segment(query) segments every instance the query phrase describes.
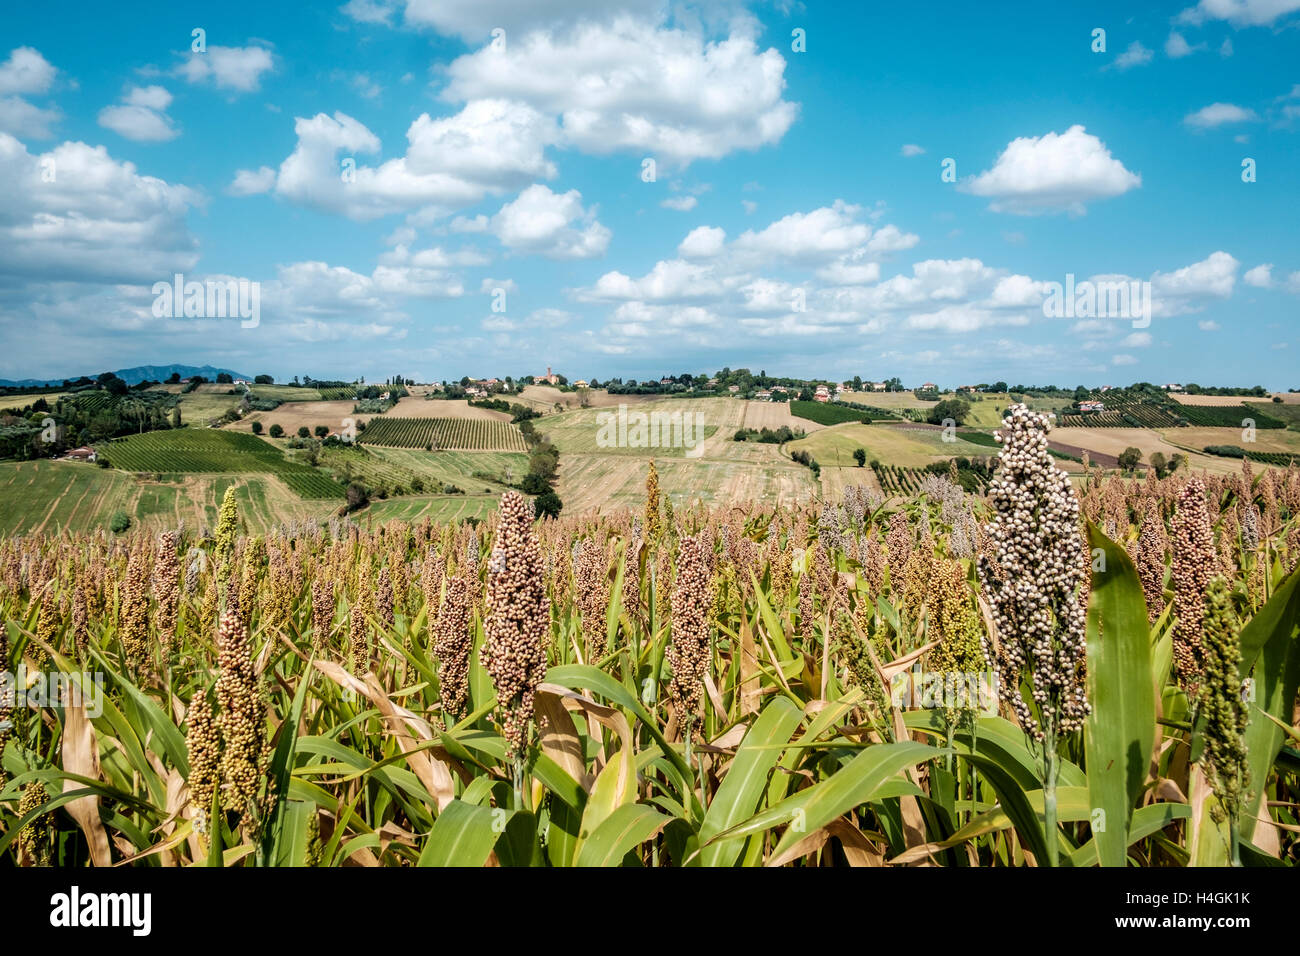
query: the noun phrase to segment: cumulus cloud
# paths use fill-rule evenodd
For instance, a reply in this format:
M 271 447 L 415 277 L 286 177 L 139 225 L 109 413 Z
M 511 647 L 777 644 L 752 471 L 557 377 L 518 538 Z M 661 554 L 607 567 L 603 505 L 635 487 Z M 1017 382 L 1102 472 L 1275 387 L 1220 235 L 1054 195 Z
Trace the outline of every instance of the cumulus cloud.
M 399 22 L 411 29 L 431 29 L 442 34 L 458 36 L 470 43 L 487 42 L 493 29 L 500 28 L 506 30 L 507 42 L 511 34 L 538 28 L 571 25 L 579 21 L 603 20 L 618 14 L 656 16 L 662 5 L 661 0 L 622 0 L 614 5 L 605 0 L 552 0 L 544 3 L 513 0 L 350 0 L 341 8 L 345 14 L 360 22 L 389 24 Z
M 259 46 L 234 47 L 208 46 L 205 52 L 188 52 L 176 70 L 177 74 L 193 84 L 211 82 L 216 88 L 231 90 L 240 93 L 258 91 L 262 75 L 274 69 L 274 59 L 271 51 Z
M 1180 22 L 1199 24 L 1213 20 L 1229 21 L 1234 27 L 1264 26 L 1272 24 L 1281 17 L 1300 11 L 1300 0 L 1201 0 L 1196 6 L 1185 9 L 1177 16 Z
M 1137 41 L 1133 41 L 1128 48 L 1116 57 L 1113 64 L 1116 69 L 1125 70 L 1149 63 L 1154 57 L 1153 51 Z
M 192 267 L 197 260 L 197 243 L 186 227 L 185 214 L 201 197 L 187 187 L 139 174 L 132 163 L 113 160 L 104 146 L 92 147 L 80 142 L 67 142 L 45 153 L 33 155 L 16 138 L 0 132 L 0 179 L 12 186 L 0 192 L 0 272 L 30 280 L 123 283 L 149 283 Z
M 357 120 L 341 112 L 294 120 L 298 141 L 293 153 L 280 165 L 276 181 L 276 193 L 293 202 L 365 220 L 397 212 L 426 210 L 435 215 L 476 203 L 491 194 L 498 194 L 534 179 L 554 176 L 555 168 L 544 156 L 544 147 L 552 138 L 552 126 L 543 116 L 523 104 L 494 100 L 472 102 L 454 116 L 434 119 L 423 113 L 408 128 L 406 154 L 375 167 L 365 166 L 355 158 L 380 152 L 380 139 Z
M 698 202 L 697 197 L 690 195 L 682 196 L 670 197 L 660 202 L 660 206 L 676 211 L 687 212 L 692 210 L 697 206 Z
M 915 144 L 904 144 L 900 150 L 902 157 L 913 157 L 922 155 L 927 151 L 922 147 Z
M 1259 117 L 1253 110 L 1228 103 L 1217 102 L 1206 106 L 1184 117 L 1184 123 L 1191 127 L 1201 129 L 1212 128 L 1228 124 L 1257 121 Z
M 562 194 L 553 193 L 546 185 L 534 184 L 521 192 L 516 199 L 503 205 L 491 221 L 491 231 L 511 251 L 536 254 L 555 259 L 581 259 L 602 256 L 606 250 L 612 235 L 611 231 L 597 220 L 595 209 L 583 210 L 580 192 L 575 189 Z
M 1074 125 L 1062 134 L 1051 132 L 1039 137 L 1020 137 L 1008 144 L 991 169 L 961 184 L 959 188 L 972 194 L 992 198 L 991 210 L 1026 215 L 1064 211 L 1083 215 L 1086 202 L 1120 195 L 1141 185 L 1141 177 L 1125 168 L 1110 152 L 1103 142 L 1080 125 Z
M 163 86 L 151 85 L 146 87 L 131 86 L 126 92 L 121 103 L 104 108 L 98 115 L 99 125 L 112 130 L 125 138 L 139 142 L 161 142 L 173 139 L 180 134 L 166 111 L 174 97 Z
M 1268 288 L 1272 286 L 1272 278 L 1271 271 L 1273 267 L 1272 262 L 1254 267 L 1243 274 L 1243 281 L 1248 285 L 1259 288 Z
M 684 258 L 691 259 L 711 258 L 721 253 L 725 245 L 726 233 L 722 228 L 701 226 L 692 230 L 682 241 L 678 247 L 678 254 Z
M 660 27 L 648 20 L 621 17 L 609 23 L 585 22 L 563 33 L 541 30 L 508 40 L 503 50 L 490 45 L 450 63 L 444 97 L 454 100 L 501 98 L 525 102 L 557 119 L 565 142 L 593 155 L 633 149 L 672 165 L 684 165 L 701 158 L 719 158 L 739 149 L 752 149 L 778 142 L 796 119 L 798 106 L 783 99 L 785 59 L 773 47 L 761 52 L 747 22 L 742 20 L 727 38 L 711 42 L 700 32 Z
M 255 170 L 238 170 L 234 179 L 226 191 L 231 195 L 241 197 L 265 193 L 274 188 L 276 180 L 276 172 L 272 167 L 263 166 Z
M 41 108 L 29 102 L 24 96 L 48 94 L 58 71 L 38 50 L 30 47 L 19 47 L 12 50 L 9 56 L 0 66 L 0 130 L 26 138 L 46 139 L 53 135 L 53 126 L 59 121 L 61 113 L 55 108 Z
M 1165 54 L 1171 58 L 1181 58 L 1206 49 L 1207 45 L 1203 43 L 1192 45 L 1188 43 L 1184 36 L 1176 31 L 1172 31 L 1167 38 L 1165 45 Z
M 1111 364 L 1114 366 L 1129 366 L 1137 364 L 1137 358 L 1129 354 L 1117 354 L 1112 357 Z

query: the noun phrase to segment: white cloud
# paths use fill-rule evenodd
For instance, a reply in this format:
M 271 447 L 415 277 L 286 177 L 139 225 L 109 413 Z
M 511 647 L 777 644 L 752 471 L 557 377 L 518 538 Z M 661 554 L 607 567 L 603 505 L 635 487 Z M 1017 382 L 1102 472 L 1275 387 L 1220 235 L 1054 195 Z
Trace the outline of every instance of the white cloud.
M 634 149 L 667 164 L 685 165 L 696 159 L 721 157 L 740 149 L 752 149 L 778 142 L 796 119 L 797 105 L 783 100 L 785 60 L 774 47 L 760 52 L 747 20 L 740 20 L 731 35 L 721 41 L 707 41 L 700 32 L 658 27 L 648 21 L 622 16 L 610 23 L 584 22 L 565 33 L 540 31 L 508 38 L 503 51 L 489 45 L 455 60 L 447 69 L 449 82 L 442 95 L 455 101 L 491 97 L 524 101 L 558 119 L 565 142 L 594 155 Z
M 746 214 L 753 214 L 759 206 L 755 201 L 744 199 L 746 200 L 741 200 L 741 204 Z
M 1207 49 L 1207 45 L 1202 43 L 1194 45 L 1189 44 L 1183 35 L 1175 31 L 1171 31 L 1165 43 L 1165 54 L 1171 58 L 1183 58 L 1193 53 Z
M 1257 266 L 1245 272 L 1242 277 L 1244 282 L 1248 285 L 1259 288 L 1269 288 L 1272 284 L 1272 280 L 1271 271 L 1274 265 L 1269 263 Z
M 255 170 L 238 170 L 233 181 L 226 191 L 231 195 L 242 197 L 268 192 L 275 186 L 276 178 L 276 171 L 270 167 L 263 166 Z
M 1221 326 L 1216 322 L 1212 320 L 1201 320 L 1197 323 L 1199 329 L 1203 331 L 1215 331 L 1220 330 Z
M 1153 58 L 1154 52 L 1137 41 L 1133 41 L 1125 51 L 1118 55 L 1114 61 L 1115 69 L 1124 70 L 1149 63 Z
M 856 221 L 862 207 L 835 200 L 832 206 L 819 208 L 807 213 L 794 213 L 772 223 L 761 231 L 748 230 L 732 243 L 737 250 L 764 258 L 780 258 L 810 261 L 827 260 L 850 251 L 865 244 L 871 236 L 871 226 Z
M 667 198 L 660 203 L 661 206 L 672 210 L 685 212 L 693 210 L 697 206 L 698 202 L 697 197 L 690 195 Z
M 975 195 L 993 198 L 990 208 L 995 211 L 1027 215 L 1065 210 L 1082 215 L 1087 201 L 1118 196 L 1141 185 L 1141 177 L 1125 168 L 1098 138 L 1087 133 L 1083 125 L 1074 125 L 1062 134 L 1050 132 L 1040 137 L 1022 137 L 1012 141 L 998 158 L 993 168 L 961 184 L 960 188 Z
M 62 116 L 56 108 L 39 108 L 22 97 L 30 95 L 43 95 L 49 92 L 58 71 L 35 48 L 19 47 L 11 51 L 9 57 L 0 66 L 0 129 L 21 137 L 43 139 L 52 137 L 54 125 Z
M 692 230 L 682 241 L 678 247 L 678 254 L 684 258 L 691 259 L 711 258 L 721 253 L 725 244 L 726 234 L 725 230 L 715 227 L 701 226 Z
M 1189 126 L 1202 129 L 1215 127 L 1227 124 L 1245 122 L 1253 122 L 1259 119 L 1258 115 L 1252 110 L 1228 103 L 1216 102 L 1184 117 L 1184 123 Z
M 1184 300 L 1200 298 L 1227 298 L 1231 296 L 1235 285 L 1238 262 L 1234 257 L 1224 251 L 1216 251 L 1204 260 L 1169 273 L 1155 272 L 1151 278 L 1153 296 L 1158 300 Z
M 0 131 L 6 131 L 26 139 L 48 139 L 53 137 L 53 127 L 62 116 L 56 108 L 40 108 L 18 96 L 0 97 Z
M 904 144 L 901 149 L 901 155 L 904 157 L 913 157 L 922 155 L 927 151 L 922 147 L 915 144 Z
M 33 155 L 14 137 L 0 133 L 0 179 L 9 185 L 0 194 L 0 271 L 29 282 L 46 280 L 113 283 L 150 283 L 192 267 L 197 262 L 197 244 L 184 223 L 187 211 L 199 202 L 199 195 L 188 188 L 138 174 L 133 164 L 112 159 L 104 147 L 92 147 L 80 142 L 67 142 L 42 154 Z M 43 166 L 56 172 L 53 182 L 42 179 Z
M 57 73 L 57 69 L 50 64 L 37 49 L 29 47 L 19 47 L 12 50 L 7 60 L 0 64 L 0 94 L 19 94 L 23 95 L 44 94 L 48 92 Z
M 581 259 L 602 256 L 607 249 L 612 233 L 595 218 L 595 209 L 584 210 L 581 203 L 581 194 L 575 189 L 562 194 L 553 193 L 546 185 L 534 184 L 521 192 L 516 199 L 505 204 L 492 219 L 491 230 L 503 244 L 514 251 L 537 254 L 556 259 Z
M 407 130 L 407 154 L 371 168 L 356 161 L 357 155 L 379 153 L 381 141 L 361 123 L 344 113 L 295 119 L 296 150 L 279 166 L 276 193 L 294 202 L 364 220 L 398 212 L 427 209 L 435 216 L 541 177 L 554 176 L 555 168 L 543 155 L 553 133 L 548 120 L 525 105 L 500 101 L 475 101 L 453 116 L 434 120 L 424 113 Z M 350 159 L 355 167 L 351 181 L 345 181 L 341 165 Z
M 622 13 L 651 16 L 659 12 L 662 0 L 623 0 L 613 5 L 607 0 L 549 0 L 545 2 L 521 2 L 517 0 L 350 0 L 341 10 L 347 15 L 361 22 L 387 24 L 394 20 L 400 10 L 404 26 L 414 29 L 431 29 L 443 34 L 459 36 L 471 44 L 488 43 L 492 29 L 501 28 L 509 35 L 543 27 L 556 27 L 582 21 L 602 20 Z
M 1112 357 L 1111 364 L 1114 366 L 1129 366 L 1137 364 L 1138 360 L 1134 356 L 1127 354 L 1117 354 Z
M 258 46 L 236 47 L 208 46 L 205 52 L 188 52 L 175 72 L 191 83 L 211 82 L 218 88 L 240 92 L 258 91 L 262 75 L 274 69 L 274 58 L 269 50 Z
M 157 84 L 145 87 L 130 86 L 121 103 L 109 106 L 100 111 L 98 118 L 99 125 L 112 130 L 125 138 L 139 142 L 158 142 L 169 141 L 180 134 L 166 111 L 173 98 L 169 91 Z
M 745 280 L 743 276 L 721 278 L 711 265 L 689 262 L 678 259 L 660 261 L 643 278 L 635 279 L 619 271 L 611 271 L 601 276 L 592 287 L 580 293 L 580 297 L 590 301 L 647 301 L 683 303 L 705 301 L 721 297 L 729 287 L 733 288 Z
M 1201 0 L 1196 6 L 1183 10 L 1177 18 L 1182 22 L 1200 24 L 1210 20 L 1226 20 L 1236 27 L 1260 26 L 1272 24 L 1278 18 L 1300 10 L 1300 0 Z
M 1133 332 L 1128 335 L 1120 342 L 1121 346 L 1131 348 L 1138 348 L 1149 347 L 1153 342 L 1153 338 L 1151 334 L 1147 332 Z
M 1300 294 L 1300 271 L 1296 271 L 1289 274 L 1286 283 L 1287 291 Z

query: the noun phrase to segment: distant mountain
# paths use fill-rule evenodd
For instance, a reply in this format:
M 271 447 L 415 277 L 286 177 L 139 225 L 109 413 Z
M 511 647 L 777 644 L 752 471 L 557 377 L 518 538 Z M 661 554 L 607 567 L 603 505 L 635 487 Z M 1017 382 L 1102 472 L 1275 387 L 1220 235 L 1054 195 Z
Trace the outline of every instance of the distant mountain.
M 170 365 L 149 365 L 117 370 L 113 373 L 129 385 L 134 385 L 146 380 L 165 381 L 174 373 L 178 373 L 182 379 L 198 375 L 213 381 L 221 373 L 229 374 L 232 378 L 252 380 L 253 376 L 228 369 L 213 367 L 209 365 L 199 366 L 172 364 Z M 57 386 L 66 380 L 75 380 L 83 376 L 79 374 L 46 380 L 28 379 L 13 381 L 0 378 L 0 387 L 36 387 Z M 100 372 L 85 373 L 85 377 L 95 379 Z

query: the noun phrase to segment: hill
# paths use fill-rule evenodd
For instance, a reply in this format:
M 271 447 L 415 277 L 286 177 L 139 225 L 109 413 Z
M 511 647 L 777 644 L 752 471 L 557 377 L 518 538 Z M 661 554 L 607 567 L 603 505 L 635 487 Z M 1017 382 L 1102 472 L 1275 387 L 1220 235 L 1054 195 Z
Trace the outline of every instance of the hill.
M 209 365 L 197 366 L 178 364 L 148 365 L 116 370 L 114 374 L 128 385 L 134 385 L 144 381 L 164 381 L 175 373 L 185 379 L 197 375 L 213 380 L 220 374 L 225 373 L 234 378 L 252 379 L 251 375 L 223 368 L 217 368 Z M 10 380 L 0 378 L 0 386 L 5 388 L 26 387 L 38 388 L 61 385 L 65 381 L 72 381 L 84 377 L 80 374 L 44 380 L 36 379 Z M 85 378 L 96 378 L 100 371 L 84 373 Z

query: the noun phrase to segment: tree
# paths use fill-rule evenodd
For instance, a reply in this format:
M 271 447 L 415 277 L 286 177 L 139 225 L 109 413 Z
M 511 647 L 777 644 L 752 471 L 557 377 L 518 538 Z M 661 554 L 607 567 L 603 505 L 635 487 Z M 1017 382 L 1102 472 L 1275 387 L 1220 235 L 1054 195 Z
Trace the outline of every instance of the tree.
M 167 380 L 167 384 L 179 384 L 181 379 L 180 373 L 174 371 Z
M 963 424 L 970 410 L 970 404 L 964 400 L 955 398 L 941 401 L 931 408 L 926 420 L 931 424 L 942 425 L 948 420 L 952 420 L 957 426 Z
M 1125 449 L 1118 457 L 1118 463 L 1120 468 L 1127 473 L 1132 473 L 1142 461 L 1142 453 L 1138 448 L 1130 446 Z
M 561 499 L 552 491 L 547 491 L 534 499 L 535 515 L 538 519 L 545 517 L 558 518 L 563 507 Z
M 346 510 L 349 512 L 354 511 L 366 506 L 369 502 L 368 494 L 366 488 L 362 485 L 356 482 L 352 482 L 347 486 L 346 493 Z
M 305 439 L 310 437 L 311 433 L 308 427 L 304 425 L 305 426 L 300 426 L 297 432 L 298 437 Z
M 314 429 L 314 433 L 317 438 L 325 438 L 329 433 L 329 428 L 325 425 L 317 425 Z
M 178 404 L 173 409 L 171 416 L 171 427 L 174 429 L 179 429 L 182 425 L 182 421 L 180 408 Z
M 520 485 L 520 490 L 529 495 L 540 495 L 552 490 L 552 486 L 546 478 L 541 475 L 531 472 L 525 475 Z
M 259 384 L 270 385 L 274 383 L 274 377 L 268 374 L 260 374 L 255 376 L 254 381 L 255 384 Z
M 254 421 L 251 425 L 252 430 L 253 434 L 257 435 L 261 435 L 263 431 L 263 424 L 259 421 Z
M 277 423 L 275 423 L 270 426 L 269 433 L 270 437 L 275 438 L 281 438 L 284 434 L 284 429 Z
M 862 467 L 865 465 L 866 457 L 866 453 L 865 449 L 859 447 L 854 450 L 853 455 L 858 467 Z
M 1157 478 L 1164 478 L 1168 474 L 1169 466 L 1168 462 L 1165 456 L 1162 452 L 1156 451 L 1151 454 L 1149 460 L 1149 464 L 1155 471 Z
M 216 382 L 219 384 L 233 384 L 233 377 L 230 373 L 222 372 L 217 374 Z

